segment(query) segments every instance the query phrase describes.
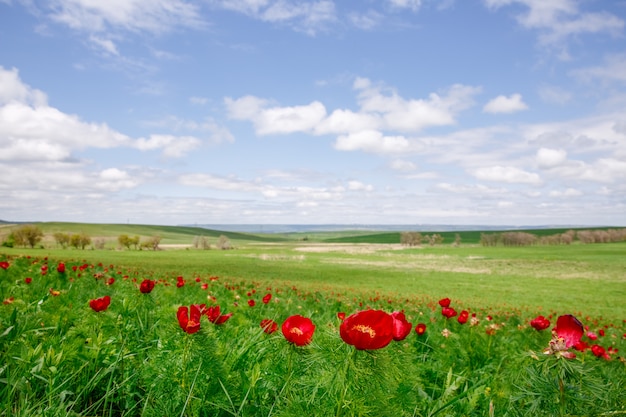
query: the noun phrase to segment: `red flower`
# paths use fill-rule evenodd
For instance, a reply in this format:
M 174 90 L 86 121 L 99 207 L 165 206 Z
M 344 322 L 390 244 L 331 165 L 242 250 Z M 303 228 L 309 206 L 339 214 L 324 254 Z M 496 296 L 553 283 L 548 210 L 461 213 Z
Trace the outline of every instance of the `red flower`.
M 254 307 L 255 305 L 255 301 L 253 299 L 249 299 L 247 302 L 250 307 Z
M 538 331 L 542 331 L 550 326 L 550 322 L 548 319 L 541 315 L 538 316 L 530 321 L 530 325 L 535 329 Z
M 178 321 L 180 326 L 183 330 L 189 334 L 192 334 L 196 332 L 200 329 L 200 324 L 201 312 L 202 306 L 196 304 L 192 304 L 189 308 L 186 306 L 182 306 L 178 308 L 177 315 Z
M 262 302 L 265 304 L 268 304 L 270 301 L 272 297 L 272 295 L 273 294 L 269 293 L 262 298 Z
M 404 340 L 412 330 L 412 323 L 408 322 L 403 311 L 399 312 L 394 312 L 390 314 L 393 320 L 393 340 L 398 341 Z
M 426 324 L 422 323 L 420 323 L 416 326 L 415 330 L 418 335 L 421 336 L 425 333 L 426 329 Z
M 30 284 L 32 282 L 32 278 L 30 277 L 26 277 L 24 281 L 25 281 L 26 284 Z
M 13 303 L 14 301 L 14 297 L 10 297 L 6 299 L 3 302 L 4 305 L 8 305 Z
M 203 312 L 207 317 L 209 321 L 217 325 L 220 325 L 226 322 L 233 315 L 230 313 L 223 315 L 221 313 L 219 304 L 216 306 L 212 306 L 203 311 Z
M 351 345 L 360 350 L 370 350 L 383 348 L 389 344 L 394 336 L 394 320 L 390 314 L 380 310 L 365 310 L 356 313 L 346 318 L 340 326 L 340 335 L 344 342 Z
M 4 270 L 8 269 L 10 265 L 9 262 L 5 261 L 0 261 L 0 268 L 4 269 Z
M 599 358 L 610 359 L 610 357 L 606 352 L 605 348 L 599 345 L 595 344 L 591 348 L 592 353 L 597 357 Z
M 346 316 L 345 312 L 339 312 L 338 311 L 337 316 L 341 321 L 344 321 Z
M 144 279 L 141 283 L 139 288 L 141 293 L 147 294 L 151 292 L 153 289 L 155 285 L 155 281 L 148 279 Z
M 460 324 L 465 324 L 467 321 L 469 317 L 469 313 L 467 310 L 463 310 L 460 314 L 457 320 Z
M 90 300 L 89 303 L 90 307 L 96 312 L 99 312 L 104 311 L 109 307 L 110 303 L 110 295 L 109 297 L 108 295 L 103 297 L 95 299 Z
M 594 333 L 590 331 L 588 332 L 586 333 L 588 334 L 586 334 L 589 339 L 593 341 L 593 340 L 597 340 L 598 338 L 598 336 Z
M 450 307 L 443 307 L 442 310 L 442 315 L 446 317 L 448 319 L 457 315 L 457 313 L 455 309 Z
M 441 307 L 449 307 L 451 302 L 450 298 L 442 298 L 444 299 L 440 299 L 439 302 L 438 302 Z
M 572 347 L 580 346 L 581 340 L 584 330 L 582 323 L 578 319 L 571 315 L 563 315 L 558 317 L 556 327 L 552 329 L 552 338 L 547 349 L 543 349 L 545 354 L 554 354 L 558 357 L 561 356 L 570 359 L 575 358 L 575 354 L 567 350 Z
M 298 346 L 303 346 L 309 344 L 311 341 L 316 327 L 310 319 L 299 315 L 292 315 L 285 320 L 281 327 L 282 332 L 285 338 L 290 342 Z
M 558 317 L 556 326 L 553 330 L 559 338 L 563 339 L 567 348 L 574 346 L 575 344 L 579 342 L 584 332 L 582 323 L 578 319 L 572 315 L 565 315 Z
M 260 323 L 260 325 L 263 329 L 264 333 L 271 334 L 277 331 L 278 327 L 278 324 L 274 321 L 270 319 L 263 319 Z
M 66 267 L 64 263 L 59 263 L 57 267 L 57 272 L 61 274 L 65 273 L 66 269 Z

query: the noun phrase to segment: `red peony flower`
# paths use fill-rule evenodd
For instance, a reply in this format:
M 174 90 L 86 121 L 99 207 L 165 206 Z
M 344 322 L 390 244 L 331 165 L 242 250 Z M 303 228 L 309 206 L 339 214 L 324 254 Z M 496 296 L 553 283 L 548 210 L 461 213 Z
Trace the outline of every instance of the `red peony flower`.
M 438 302 L 441 307 L 449 307 L 451 302 L 450 298 L 442 298 L 444 299 L 440 299 L 439 302 Z
M 360 350 L 371 350 L 383 348 L 390 343 L 394 336 L 394 320 L 390 314 L 380 310 L 363 310 L 352 315 L 346 318 L 340 326 L 340 335 L 344 342 L 351 345 Z
M 26 277 L 24 281 L 25 281 L 26 284 L 30 284 L 32 282 L 32 278 L 30 277 Z
M 203 308 L 201 305 L 193 304 L 188 308 L 187 306 L 182 306 L 178 308 L 177 315 L 178 321 L 180 326 L 186 333 L 191 334 L 196 332 L 200 329 L 201 309 Z
M 556 326 L 552 330 L 552 338 L 547 349 L 543 349 L 545 354 L 554 354 L 558 357 L 562 356 L 568 359 L 572 359 L 575 358 L 575 353 L 568 351 L 569 348 L 579 346 L 581 342 L 581 338 L 584 333 L 584 329 L 582 323 L 575 317 L 571 315 L 563 315 L 558 317 Z
M 426 324 L 422 323 L 420 323 L 416 326 L 415 331 L 419 336 L 422 336 L 424 333 L 425 335 L 426 328 Z
M 412 330 L 412 323 L 408 322 L 403 311 L 399 312 L 394 312 L 390 314 L 393 320 L 393 340 L 398 341 L 404 340 Z
M 61 274 L 65 273 L 66 269 L 66 267 L 64 263 L 59 263 L 57 267 L 57 272 Z
M 337 315 L 338 319 L 342 321 L 344 321 L 346 317 L 346 316 L 345 312 L 338 312 Z
M 4 270 L 8 269 L 10 265 L 9 262 L 5 261 L 0 261 L 0 268 L 4 269 Z
M 219 326 L 229 320 L 233 313 L 229 313 L 222 316 L 220 309 L 221 310 L 219 305 L 209 307 L 205 310 L 203 312 L 207 317 L 209 321 Z
M 270 319 L 263 319 L 260 323 L 260 325 L 263 329 L 264 333 L 271 334 L 277 331 L 278 327 L 278 324 L 274 321 Z
M 442 315 L 446 317 L 448 319 L 457 315 L 457 313 L 455 309 L 450 307 L 443 307 L 442 310 Z
M 585 335 L 591 340 L 594 341 L 598 339 L 598 336 L 594 333 L 590 331 Z
M 272 295 L 273 294 L 269 293 L 262 298 L 262 302 L 265 304 L 267 304 L 271 301 Z
M 249 299 L 247 302 L 250 307 L 254 307 L 255 305 L 255 301 L 253 299 Z
M 303 346 L 309 344 L 311 341 L 316 327 L 310 319 L 299 315 L 292 315 L 283 322 L 281 329 L 284 336 L 288 341 L 298 346 Z
M 139 288 L 141 293 L 147 294 L 151 292 L 153 289 L 155 285 L 155 281 L 148 279 L 144 279 L 141 283 Z
M 535 329 L 538 331 L 542 331 L 550 326 L 550 322 L 548 319 L 541 315 L 538 316 L 530 321 L 530 325 Z
M 597 357 L 599 358 L 610 359 L 610 357 L 606 352 L 605 348 L 599 345 L 595 344 L 591 348 L 592 353 Z
M 460 314 L 457 320 L 460 324 L 464 324 L 468 321 L 469 317 L 469 313 L 467 310 L 463 310 Z
M 558 317 L 556 326 L 553 330 L 559 338 L 563 339 L 567 348 L 574 346 L 575 344 L 579 342 L 584 332 L 582 323 L 578 319 L 572 315 L 565 315 Z
M 106 311 L 110 304 L 110 296 L 105 296 L 100 298 L 89 300 L 89 306 L 96 312 Z

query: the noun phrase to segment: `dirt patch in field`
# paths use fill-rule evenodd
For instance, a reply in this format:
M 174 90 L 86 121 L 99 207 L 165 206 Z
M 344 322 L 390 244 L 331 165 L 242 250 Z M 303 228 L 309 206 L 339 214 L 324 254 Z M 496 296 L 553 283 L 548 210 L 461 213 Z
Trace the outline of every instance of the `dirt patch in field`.
M 491 274 L 492 270 L 488 268 L 484 268 L 468 266 L 457 264 L 452 264 L 435 260 L 433 258 L 416 261 L 368 261 L 361 259 L 350 259 L 330 258 L 322 262 L 347 265 L 355 265 L 365 267 L 371 267 L 388 268 L 414 270 L 423 270 L 475 274 Z
M 366 254 L 375 253 L 380 251 L 397 250 L 402 250 L 408 248 L 400 244 L 335 244 L 323 243 L 325 244 L 301 246 L 294 249 L 294 250 L 302 252 L 319 253 L 324 253 L 337 252 L 353 254 Z

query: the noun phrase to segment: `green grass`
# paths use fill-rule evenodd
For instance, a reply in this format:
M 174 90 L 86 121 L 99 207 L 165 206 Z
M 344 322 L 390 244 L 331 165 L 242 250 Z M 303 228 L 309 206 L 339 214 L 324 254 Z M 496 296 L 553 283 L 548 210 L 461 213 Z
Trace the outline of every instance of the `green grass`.
M 618 319 L 626 317 L 626 306 L 623 302 L 626 297 L 626 244 L 605 244 L 558 246 L 538 246 L 515 248 L 468 246 L 454 248 L 447 246 L 397 250 L 384 250 L 371 253 L 327 252 L 306 252 L 306 244 L 289 243 L 268 245 L 247 243 L 232 251 L 209 250 L 123 251 L 83 251 L 50 249 L 32 250 L 2 248 L 0 253 L 26 253 L 36 256 L 47 256 L 54 259 L 69 258 L 172 273 L 191 274 L 209 273 L 230 278 L 272 282 L 292 282 L 302 286 L 377 291 L 394 296 L 421 297 L 451 296 L 466 306 L 482 306 L 495 309 L 541 309 L 559 312 L 572 311 L 583 314 Z
M 0 261 L 7 259 L 11 266 L 0 270 L 0 298 L 8 302 L 0 306 L 0 416 L 253 416 L 333 415 L 338 416 L 545 416 L 622 415 L 626 413 L 623 390 L 626 374 L 617 356 L 625 352 L 626 243 L 512 248 L 469 245 L 392 249 L 396 246 L 333 245 L 310 241 L 259 242 L 245 234 L 234 235 L 236 250 L 169 249 L 164 251 L 44 249 L 0 248 Z M 406 339 L 376 351 L 357 351 L 339 338 L 337 312 L 352 313 L 369 307 L 391 311 L 404 310 L 411 324 L 426 323 L 428 330 L 422 338 L 412 332 Z M 538 332 L 527 325 L 538 314 L 549 316 L 553 326 L 557 315 L 574 314 L 594 331 L 607 330 L 597 343 L 620 350 L 607 362 L 586 351 L 570 361 L 541 353 L 550 340 L 549 330 Z M 312 344 L 302 347 L 291 346 L 279 332 L 267 336 L 259 327 L 260 319 L 271 318 L 280 323 L 295 313 L 311 318 L 317 327 Z M 233 318 L 219 327 L 203 319 L 199 333 L 185 334 L 176 321 L 177 307 L 194 303 L 217 304 Z M 475 313 L 480 322 L 473 326 L 442 318 L 437 300 L 449 296 L 454 307 Z M 108 310 L 97 314 L 89 309 L 88 300 L 110 294 L 112 302 Z M 157 229 L 150 228 L 125 229 L 119 225 L 106 225 L 107 232 L 148 235 Z M 172 228 L 164 241 L 177 244 L 196 235 Z M 152 294 L 140 294 L 136 286 L 144 277 L 159 281 Z M 55 265 L 65 261 L 68 273 L 58 274 Z M 265 306 L 260 299 L 267 293 L 273 293 L 273 301 Z M 72 271 L 71 266 L 87 265 L 85 272 Z M 177 289 L 177 276 L 183 277 L 187 284 Z M 45 276 L 40 273 L 44 263 L 50 268 Z M 496 324 L 494 336 L 485 332 Z M 250 299 L 256 300 L 256 307 L 247 306 Z M 94 226 L 93 234 L 105 235 Z M 50 287 L 61 293 L 53 297 Z

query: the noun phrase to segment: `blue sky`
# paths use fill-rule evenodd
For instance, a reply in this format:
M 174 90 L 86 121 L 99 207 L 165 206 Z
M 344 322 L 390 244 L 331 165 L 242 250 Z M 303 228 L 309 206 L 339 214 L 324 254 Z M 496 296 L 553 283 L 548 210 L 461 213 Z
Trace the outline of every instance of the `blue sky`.
M 90 0 L 0 0 L 0 219 L 16 221 L 61 221 L 160 224 L 225 223 L 346 224 L 626 225 L 626 1 L 572 0 L 315 0 L 121 0 L 101 2 Z

